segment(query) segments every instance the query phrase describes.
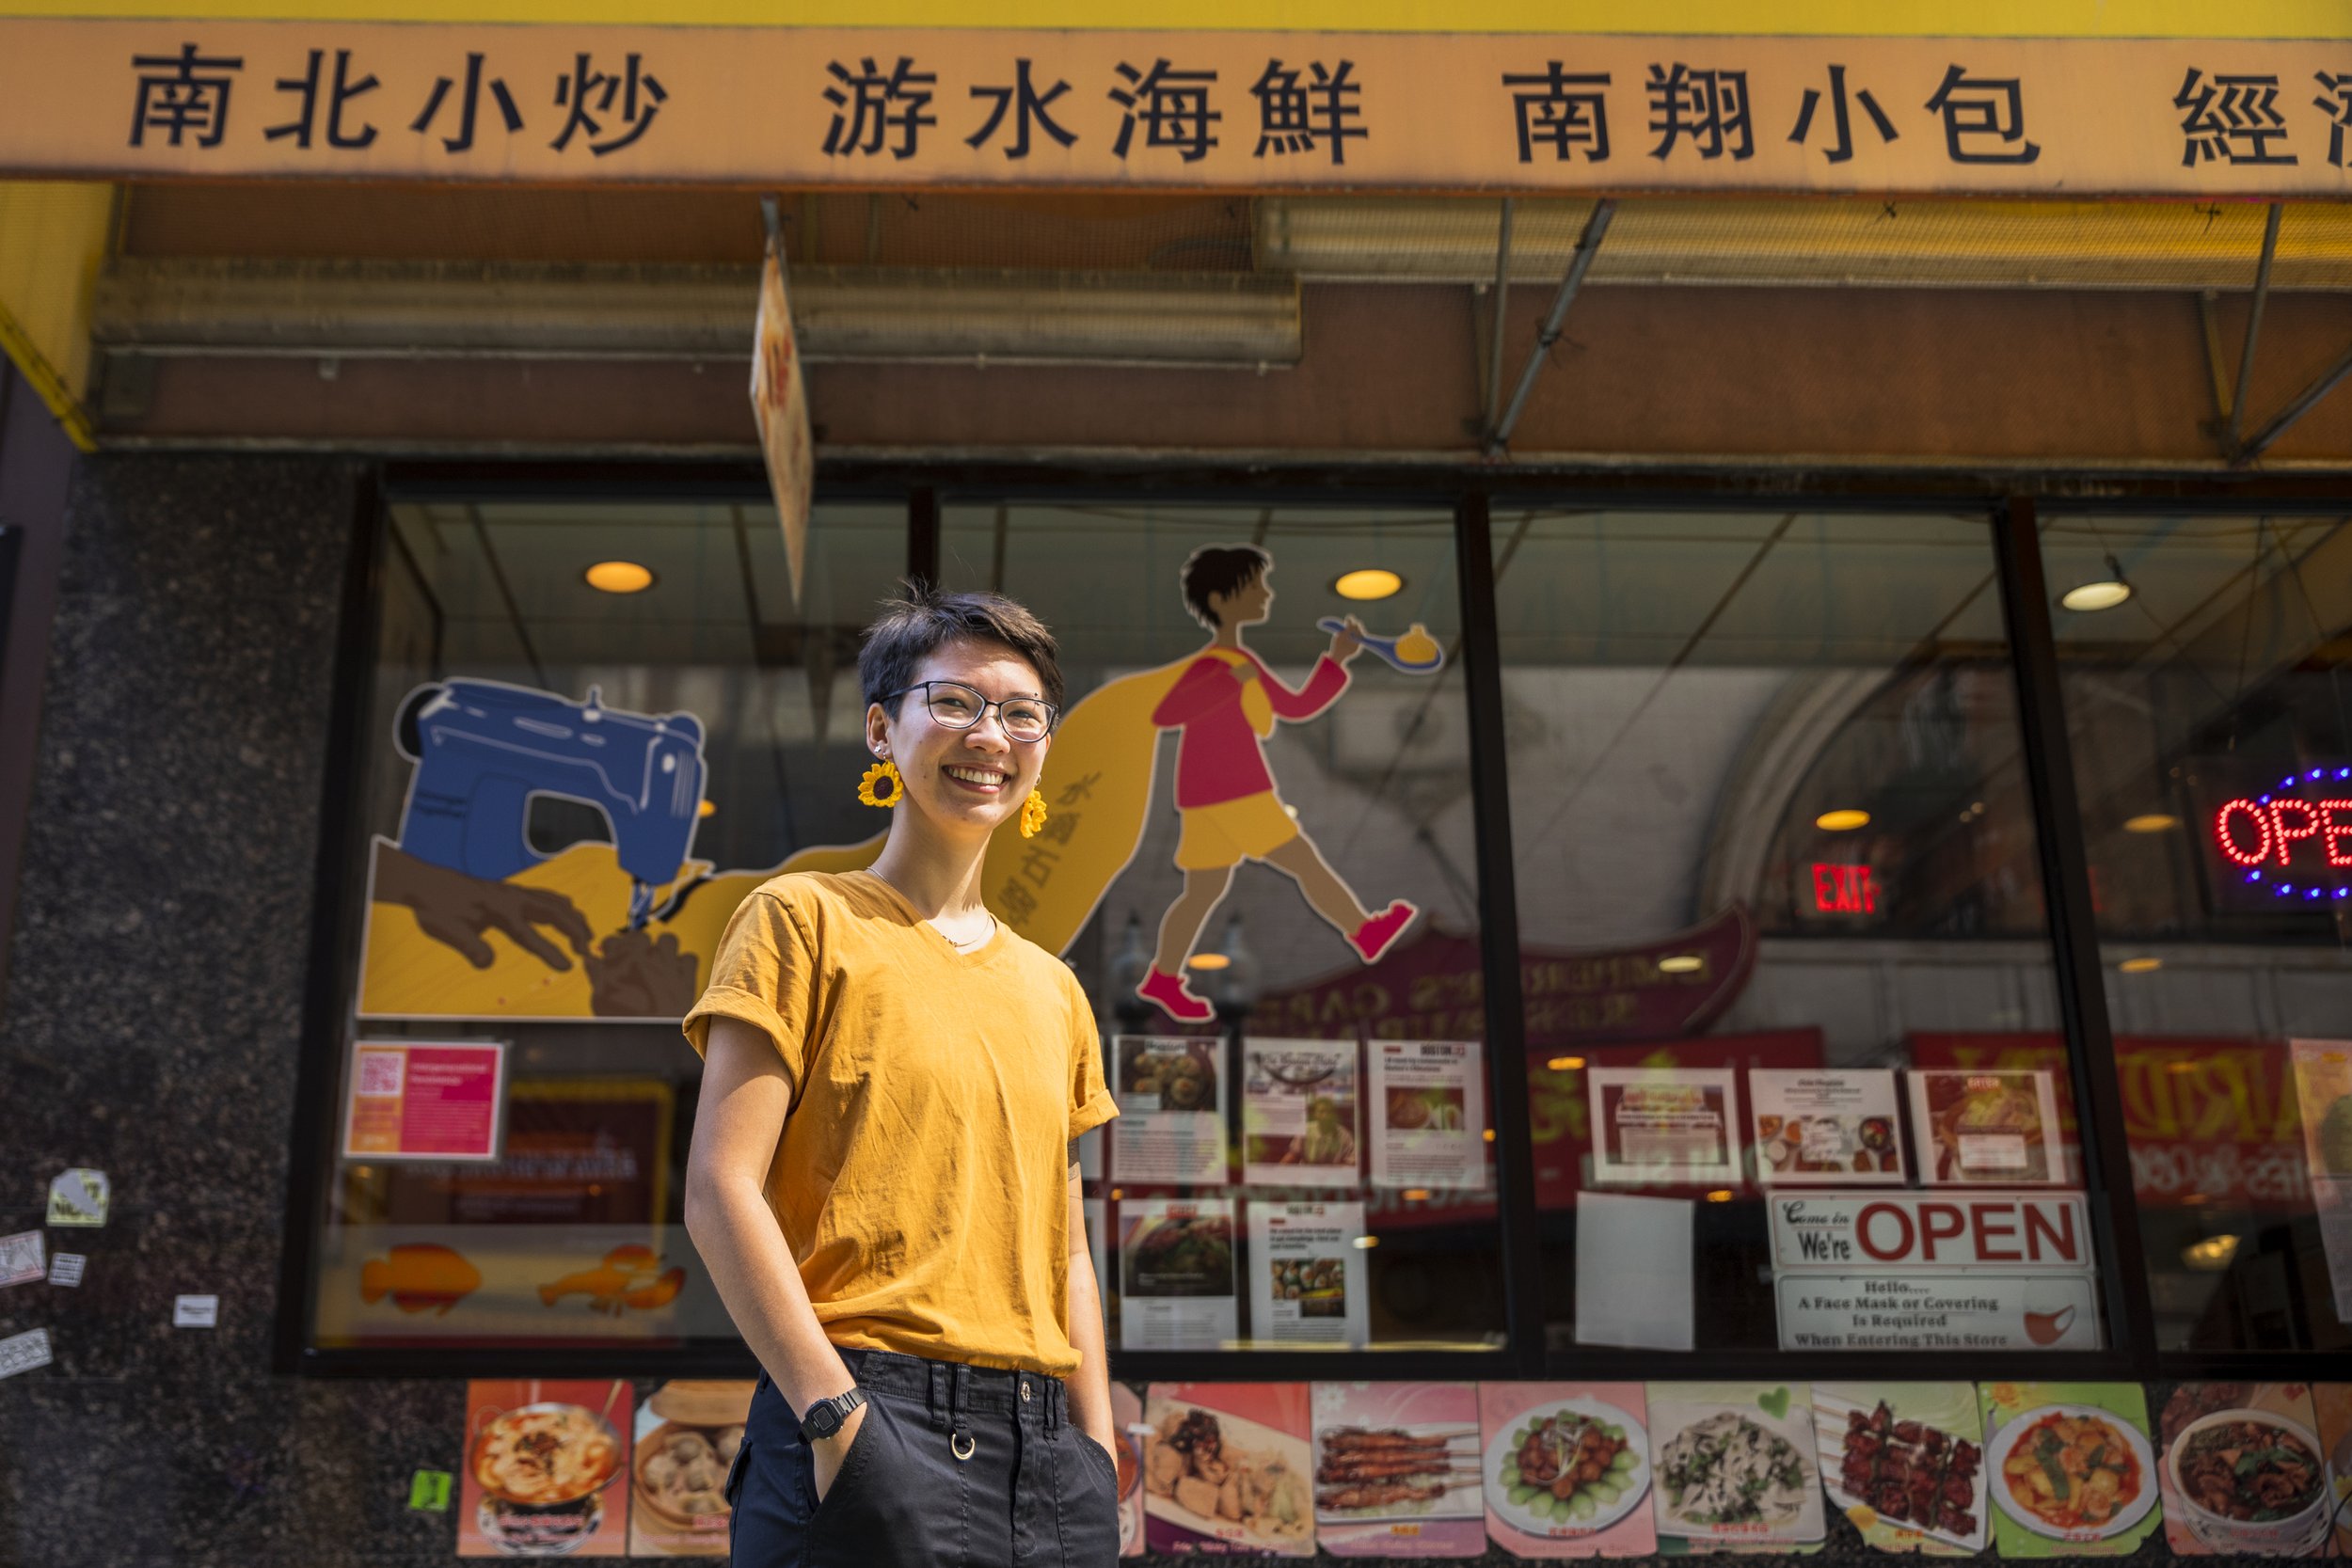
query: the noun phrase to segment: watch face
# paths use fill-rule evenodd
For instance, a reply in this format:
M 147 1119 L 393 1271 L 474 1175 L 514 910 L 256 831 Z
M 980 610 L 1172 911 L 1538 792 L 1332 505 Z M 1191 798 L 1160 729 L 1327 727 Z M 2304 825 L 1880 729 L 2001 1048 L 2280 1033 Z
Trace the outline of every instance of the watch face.
M 844 1420 L 843 1415 L 833 1402 L 824 1400 L 812 1407 L 803 1423 L 804 1433 L 810 1436 L 818 1438 L 829 1437 L 838 1431 Z

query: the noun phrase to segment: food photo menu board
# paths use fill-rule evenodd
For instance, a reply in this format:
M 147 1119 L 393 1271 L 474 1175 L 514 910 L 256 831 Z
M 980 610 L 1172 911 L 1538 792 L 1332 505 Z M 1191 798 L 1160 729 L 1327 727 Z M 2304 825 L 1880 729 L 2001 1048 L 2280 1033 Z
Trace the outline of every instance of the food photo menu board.
M 1151 1384 L 1146 1401 L 1143 1468 L 1146 1546 L 1152 1554 L 1284 1557 L 1312 1557 L 1316 1552 L 1310 1394 L 1307 1384 Z
M 2336 1502 L 2311 1385 L 2208 1382 L 2180 1384 L 2168 1396 L 2159 1417 L 2156 1473 L 2168 1542 L 2177 1556 L 2319 1556 L 2326 1548 Z
M 1930 1185 L 2049 1185 L 2062 1182 L 2065 1169 L 2052 1073 L 2046 1069 L 1913 1069 L 1906 1074 L 1913 1132 L 1923 1182 Z
M 1768 1185 L 1825 1184 L 1902 1184 L 1905 1180 L 1895 1072 L 1891 1069 L 1751 1069 L 1746 1074 L 1757 1180 Z
M 1483 1050 L 1475 1042 L 1374 1039 L 1368 1046 L 1369 1101 L 1375 1123 L 1370 1149 L 1371 1182 L 1377 1187 L 1476 1190 L 1487 1187 Z
M 1979 1386 L 1988 1433 L 1986 1455 L 1995 1545 L 2003 1558 L 2130 1556 L 2161 1524 L 2156 1472 L 2144 1394 L 2138 1384 L 2000 1382 Z
M 1811 1392 L 1823 1485 L 1831 1501 L 1874 1550 L 1934 1556 L 1973 1556 L 1984 1551 L 1989 1532 L 1983 1420 L 1975 1386 L 1969 1382 L 1815 1384 Z
M 1478 1386 L 1487 1535 L 1519 1559 L 1650 1556 L 1659 1549 L 1651 1494 L 1653 1476 L 1645 1389 L 1640 1383 L 1486 1383 Z
M 1783 1383 L 1679 1383 L 1650 1385 L 1648 1407 L 1656 1526 L 1662 1553 L 1674 1554 L 1715 1551 L 1785 1553 L 1819 1551 L 1827 1532 L 1809 1390 L 1805 1385 Z
M 1741 1179 L 1741 1140 L 1738 1126 L 1735 1069 L 1596 1066 L 1585 1069 L 1594 1144 L 1592 1180 L 1596 1184 L 1736 1185 Z
M 1361 1166 L 1357 1081 L 1358 1046 L 1355 1041 L 1266 1038 L 1249 1040 L 1244 1057 L 1244 1180 L 1248 1184 L 1352 1188 L 1359 1185 Z
M 1311 1393 L 1317 1541 L 1324 1549 L 1338 1557 L 1475 1557 L 1486 1550 L 1476 1385 L 1465 1382 L 1432 1383 L 1316 1383 Z
M 2334 1526 L 2333 1554 L 2339 1558 L 2352 1558 L 2352 1383 L 2315 1384 L 2309 1388 L 2316 1418 L 2316 1428 L 2331 1470 Z
M 1222 1185 L 1228 1181 L 1225 1107 L 1227 1099 L 1221 1040 L 1211 1037 L 1120 1035 L 1111 1041 L 1119 1117 L 1110 1127 L 1112 1174 L 1121 1182 Z
M 1121 1349 L 1132 1350 L 1208 1350 L 1228 1347 L 1237 1336 L 1235 1205 L 1231 1198 L 1175 1199 L 1127 1198 L 1119 1207 Z
M 1252 1339 L 1262 1345 L 1365 1348 L 1369 1339 L 1369 1293 L 1362 1240 L 1365 1234 L 1365 1206 L 1359 1202 L 1252 1203 L 1248 1206 Z
M 475 1381 L 468 1384 L 465 1458 L 459 1487 L 458 1553 L 459 1557 L 622 1557 L 628 1554 L 630 1450 L 633 1394 L 628 1381 Z
M 729 1552 L 731 1506 L 725 1495 L 726 1479 L 742 1443 L 755 1385 L 749 1380 L 708 1381 L 676 1380 L 657 1386 L 636 1415 L 628 1556 L 725 1558 Z

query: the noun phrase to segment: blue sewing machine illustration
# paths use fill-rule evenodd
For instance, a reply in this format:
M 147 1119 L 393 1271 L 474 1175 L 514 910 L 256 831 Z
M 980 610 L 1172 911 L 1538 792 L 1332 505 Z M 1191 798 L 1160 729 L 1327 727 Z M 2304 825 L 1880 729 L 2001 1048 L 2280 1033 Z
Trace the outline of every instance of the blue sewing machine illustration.
M 453 679 L 419 689 L 404 703 L 396 731 L 401 750 L 416 761 L 400 835 L 403 853 L 482 879 L 501 880 L 549 858 L 531 847 L 527 832 L 531 800 L 543 793 L 580 802 L 600 811 L 609 824 L 620 864 L 633 879 L 629 929 L 641 928 L 650 915 L 653 889 L 673 879 L 687 858 L 698 819 L 706 778 L 701 723 L 691 713 L 653 716 L 606 708 L 595 686 L 581 704 L 548 692 L 482 680 Z

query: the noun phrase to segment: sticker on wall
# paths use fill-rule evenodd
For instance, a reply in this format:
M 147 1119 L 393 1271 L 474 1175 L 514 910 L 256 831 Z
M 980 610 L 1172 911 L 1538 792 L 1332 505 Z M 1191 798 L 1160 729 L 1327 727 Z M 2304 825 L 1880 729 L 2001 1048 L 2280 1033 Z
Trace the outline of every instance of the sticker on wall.
M 677 1380 L 658 1386 L 636 1415 L 629 1556 L 724 1558 L 728 1554 L 731 1506 L 723 1492 L 727 1474 L 742 1443 L 755 1386 L 750 1380 L 706 1381 Z
M 0 1338 L 0 1380 L 52 1364 L 52 1354 L 48 1331 L 44 1328 L 36 1328 Z
M 1147 1397 L 1144 1468 L 1147 1550 L 1156 1555 L 1313 1557 L 1315 1550 L 1310 1396 L 1306 1384 L 1151 1384 Z
M 101 1227 L 107 1223 L 111 1193 L 109 1179 L 103 1170 L 77 1167 L 63 1171 L 51 1181 L 48 1194 L 47 1225 L 61 1227 Z
M 1649 1385 L 1648 1408 L 1653 1462 L 1656 1526 L 1661 1553 L 1819 1551 L 1826 1536 L 1825 1516 L 1809 1390 L 1805 1384 L 1678 1383 Z
M 50 1285 L 76 1289 L 82 1284 L 87 1262 L 85 1254 L 56 1253 L 51 1257 L 47 1278 Z
M 626 1438 L 632 1416 L 631 1386 L 627 1382 L 507 1380 L 468 1384 L 465 1465 L 460 1477 L 458 1555 L 462 1557 L 541 1556 L 621 1557 L 628 1551 L 628 1486 L 619 1484 L 630 1467 Z
M 2004 1558 L 2128 1556 L 2161 1525 L 2157 1480 L 2144 1392 L 2137 1384 L 1999 1382 L 1983 1384 L 1979 1391 L 1988 1429 L 1987 1464 L 1995 1544 Z
M 1649 1556 L 1659 1548 L 1650 1498 L 1653 1476 L 1644 1386 L 1637 1383 L 1486 1383 L 1479 1386 L 1482 1470 L 1487 1533 L 1512 1554 L 1524 1559 Z
M 2185 1383 L 2174 1387 L 2161 1410 L 2156 1470 L 2168 1542 L 2177 1556 L 2321 1556 L 2336 1502 L 2311 1386 L 2303 1384 Z
M 1983 1418 L 1974 1383 L 1937 1383 L 1815 1384 L 1812 1392 L 1819 1451 L 1827 1497 L 1874 1550 L 1935 1556 L 1973 1556 L 1984 1550 L 1989 1529 Z
M 413 1472 L 407 1508 L 412 1512 L 447 1513 L 451 1503 L 454 1479 L 450 1472 L 437 1470 L 420 1469 Z
M 47 1269 L 44 1236 L 40 1230 L 34 1230 L 0 1237 L 0 1287 L 40 1281 L 46 1276 Z
M 219 1315 L 219 1297 L 215 1294 L 181 1294 L 174 1297 L 172 1323 L 176 1329 L 212 1329 L 217 1327 Z
M 1315 1383 L 1311 1393 L 1316 1534 L 1320 1545 L 1336 1557 L 1477 1557 L 1486 1549 L 1476 1385 L 1451 1383 Z

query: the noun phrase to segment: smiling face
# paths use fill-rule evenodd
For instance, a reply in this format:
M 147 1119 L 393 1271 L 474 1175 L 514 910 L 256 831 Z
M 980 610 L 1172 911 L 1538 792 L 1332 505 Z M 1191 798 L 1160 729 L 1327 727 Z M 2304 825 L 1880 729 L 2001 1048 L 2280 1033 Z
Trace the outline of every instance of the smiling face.
M 984 839 L 1018 811 L 1039 778 L 1052 737 L 1034 743 L 1012 742 L 1004 733 L 999 713 L 993 706 L 970 729 L 957 730 L 934 721 L 919 689 L 901 698 L 895 720 L 878 704 L 869 707 L 866 725 L 869 750 L 895 762 L 907 790 L 901 808 L 917 814 L 926 824 L 956 839 Z M 916 671 L 914 681 L 956 681 L 979 691 L 993 704 L 1014 696 L 1041 697 L 1044 687 L 1033 666 L 1009 649 L 995 643 L 951 641 L 928 657 Z
M 1208 602 L 1220 626 L 1238 626 L 1263 623 L 1268 618 L 1275 594 L 1270 585 L 1271 566 L 1227 594 L 1209 594 Z

